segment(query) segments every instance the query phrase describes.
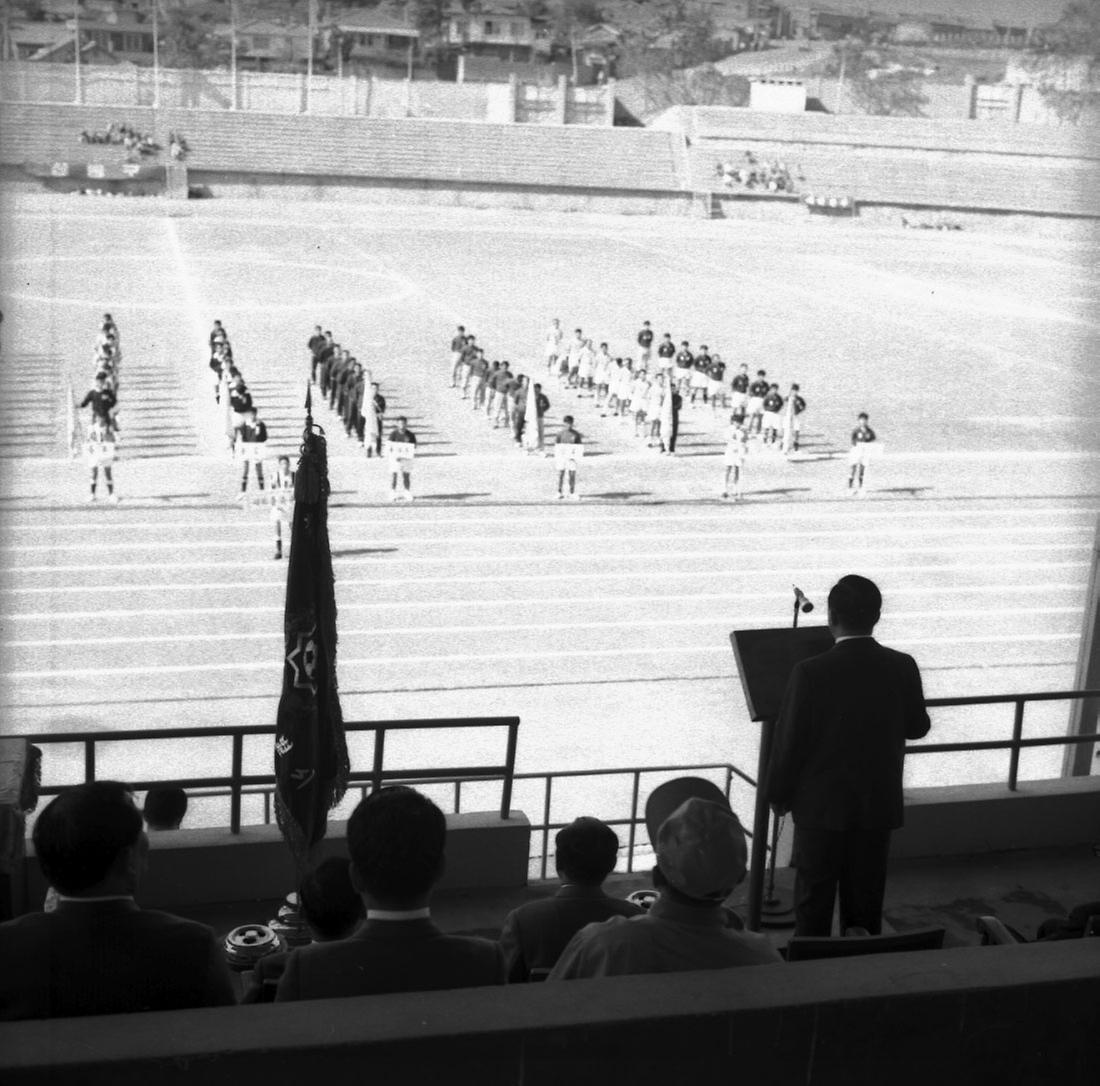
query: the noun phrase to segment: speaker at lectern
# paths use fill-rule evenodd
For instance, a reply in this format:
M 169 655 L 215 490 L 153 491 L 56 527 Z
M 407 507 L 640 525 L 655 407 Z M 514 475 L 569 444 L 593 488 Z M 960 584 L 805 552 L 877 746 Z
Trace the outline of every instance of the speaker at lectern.
M 747 927 L 754 932 L 760 930 L 764 901 L 764 879 L 767 860 L 767 838 L 769 811 L 764 789 L 775 723 L 792 670 L 801 660 L 818 655 L 830 649 L 835 642 L 827 626 L 732 631 L 730 638 L 743 688 L 750 719 L 761 724 L 750 868 Z M 774 860 L 778 834 L 772 840 L 772 884 L 769 891 L 770 912 L 776 916 L 791 912 L 774 897 Z

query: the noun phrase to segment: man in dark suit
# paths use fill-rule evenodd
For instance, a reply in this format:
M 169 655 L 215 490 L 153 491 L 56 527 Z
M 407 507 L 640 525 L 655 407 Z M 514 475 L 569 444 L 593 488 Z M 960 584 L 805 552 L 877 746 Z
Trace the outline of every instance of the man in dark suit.
M 141 816 L 128 789 L 121 783 L 102 781 L 74 787 L 56 797 L 39 815 L 33 835 L 38 862 L 59 900 L 54 912 L 30 913 L 0 926 L 0 1020 L 61 1017 L 234 1004 L 233 985 L 221 951 L 209 927 L 159 911 L 139 909 L 133 897 L 148 849 Z
M 545 979 L 574 934 L 587 924 L 603 921 L 612 916 L 639 916 L 644 910 L 630 902 L 610 896 L 603 891 L 603 882 L 614 869 L 618 857 L 619 839 L 614 830 L 600 819 L 581 816 L 557 832 L 555 839 L 555 865 L 562 884 L 553 897 L 528 902 L 508 914 L 502 929 L 501 940 L 508 966 L 509 983 Z
M 504 960 L 499 944 L 488 939 L 445 934 L 430 920 L 429 893 L 443 871 L 446 824 L 442 811 L 428 798 L 408 787 L 397 786 L 375 790 L 357 806 L 348 822 L 347 835 L 352 881 L 367 906 L 366 922 L 349 938 L 340 942 L 320 943 L 294 950 L 290 955 L 275 998 L 277 1002 L 405 991 L 423 991 L 498 984 L 504 982 Z
M 829 651 L 798 663 L 792 672 L 780 710 L 766 780 L 766 794 L 777 816 L 790 811 L 795 823 L 794 843 L 796 935 L 827 936 L 831 933 L 834 904 L 839 889 L 841 933 L 854 926 L 879 935 L 890 837 L 903 823 L 902 777 L 905 742 L 925 736 L 930 728 L 918 665 L 910 656 L 877 644 L 871 633 L 881 615 L 882 599 L 876 584 L 865 578 L 849 574 L 836 583 L 828 597 L 829 627 L 837 643 Z

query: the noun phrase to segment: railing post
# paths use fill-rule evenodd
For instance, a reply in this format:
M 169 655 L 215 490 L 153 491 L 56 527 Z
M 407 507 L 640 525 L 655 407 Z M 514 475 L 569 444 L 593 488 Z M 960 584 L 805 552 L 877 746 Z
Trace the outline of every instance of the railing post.
M 460 813 L 460 806 L 461 786 L 462 782 L 460 779 L 456 779 L 454 783 L 454 813 Z
M 376 791 L 381 788 L 386 730 L 380 726 L 376 732 L 372 773 L 372 789 Z
M 1021 697 L 1015 700 L 1015 708 L 1013 730 L 1013 745 L 1010 752 L 1010 763 L 1008 788 L 1012 791 L 1017 790 L 1017 782 L 1020 752 L 1019 744 L 1022 737 L 1023 721 L 1025 705 L 1025 699 Z
M 640 787 L 640 770 L 635 769 L 633 773 L 631 816 L 628 839 L 628 860 L 627 873 L 633 873 L 633 860 L 636 838 L 636 825 L 638 813 L 638 803 Z
M 265 825 L 271 823 L 271 793 L 265 789 L 263 792 L 264 820 Z
M 85 781 L 90 782 L 95 780 L 96 766 L 96 756 L 95 739 L 86 739 L 84 743 Z
M 548 845 L 550 821 L 551 795 L 553 775 L 548 773 L 545 778 L 543 821 L 542 832 L 542 847 L 541 878 L 546 880 L 547 874 Z
M 509 723 L 508 730 L 507 750 L 506 757 L 506 771 L 502 789 L 501 812 L 501 820 L 508 820 L 510 816 L 517 742 L 518 722 Z
M 232 737 L 232 747 L 230 831 L 233 834 L 239 834 L 241 819 L 241 783 L 243 756 L 243 733 L 235 732 Z

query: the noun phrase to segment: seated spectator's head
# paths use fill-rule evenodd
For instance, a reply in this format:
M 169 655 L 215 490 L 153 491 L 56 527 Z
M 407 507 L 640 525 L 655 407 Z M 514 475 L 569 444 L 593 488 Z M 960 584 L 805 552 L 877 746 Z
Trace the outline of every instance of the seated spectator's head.
M 422 907 L 427 902 L 431 889 L 443 872 L 446 823 L 441 809 L 424 795 L 405 785 L 375 790 L 359 803 L 348 821 L 347 838 L 353 884 L 370 902 L 382 908 L 409 909 Z
M 179 828 L 188 808 L 188 799 L 185 791 L 178 787 L 151 788 L 147 793 L 143 807 L 143 814 L 148 830 L 171 830 Z
M 747 846 L 744 830 L 721 790 L 711 782 L 701 778 L 685 777 L 666 782 L 653 791 L 646 803 L 646 824 L 657 862 L 653 877 L 655 885 L 674 900 L 687 904 L 705 906 L 721 904 L 745 877 L 747 866 Z
M 555 839 L 555 862 L 558 875 L 564 882 L 584 886 L 599 886 L 615 868 L 618 856 L 619 838 L 613 829 L 601 820 L 583 815 L 557 832 Z
M 54 798 L 39 815 L 33 833 L 34 846 L 44 877 L 60 894 L 75 897 L 134 893 L 144 862 L 147 844 L 141 817 L 128 786 L 114 781 L 96 781 L 73 787 Z
M 828 617 L 829 627 L 835 636 L 870 634 L 881 616 L 882 600 L 880 591 L 873 581 L 858 575 L 846 575 L 839 580 L 830 591 L 828 598 Z
M 317 941 L 339 940 L 351 934 L 364 916 L 364 903 L 352 884 L 348 859 L 332 857 L 324 860 L 305 876 L 299 886 L 298 897 L 301 914 Z

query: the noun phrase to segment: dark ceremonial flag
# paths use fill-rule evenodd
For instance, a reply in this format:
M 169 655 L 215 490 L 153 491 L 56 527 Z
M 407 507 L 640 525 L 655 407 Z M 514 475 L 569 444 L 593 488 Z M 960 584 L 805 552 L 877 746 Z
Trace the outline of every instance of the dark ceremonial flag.
M 330 490 L 327 472 L 327 445 L 323 432 L 312 423 L 310 393 L 307 386 L 305 427 L 295 479 L 293 518 L 290 539 L 284 621 L 285 653 L 281 696 L 278 708 L 275 740 L 276 810 L 277 822 L 299 866 L 306 862 L 310 849 L 325 836 L 328 811 L 342 799 L 350 770 L 336 680 L 337 617 L 332 562 L 327 526 L 327 501 Z

